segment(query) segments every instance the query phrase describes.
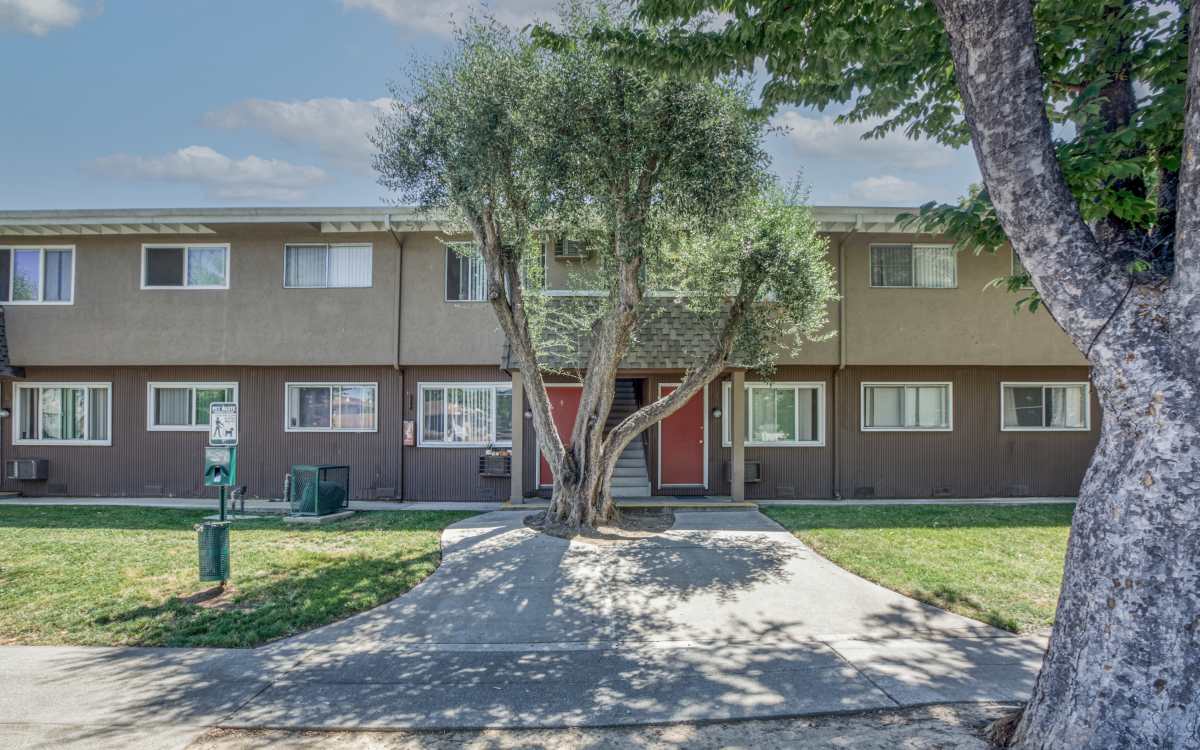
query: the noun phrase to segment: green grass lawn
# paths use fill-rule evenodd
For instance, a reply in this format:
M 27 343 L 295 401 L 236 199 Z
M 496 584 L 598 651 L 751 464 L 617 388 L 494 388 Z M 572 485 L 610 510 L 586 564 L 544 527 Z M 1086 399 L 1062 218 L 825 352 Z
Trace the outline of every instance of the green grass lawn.
M 1029 632 L 1053 626 L 1073 505 L 929 506 L 764 507 L 764 512 L 822 555 L 848 570 L 902 594 L 1013 632 Z
M 230 535 L 232 592 L 207 603 L 189 603 L 184 599 L 213 585 L 198 581 L 196 532 L 192 528 L 209 512 L 144 508 L 0 506 L 0 644 L 49 644 L 247 647 L 309 629 L 376 606 L 409 590 L 436 569 L 440 559 L 439 535 L 442 528 L 473 513 L 403 511 L 360 513 L 347 520 L 324 526 L 291 527 L 278 518 L 235 522 Z

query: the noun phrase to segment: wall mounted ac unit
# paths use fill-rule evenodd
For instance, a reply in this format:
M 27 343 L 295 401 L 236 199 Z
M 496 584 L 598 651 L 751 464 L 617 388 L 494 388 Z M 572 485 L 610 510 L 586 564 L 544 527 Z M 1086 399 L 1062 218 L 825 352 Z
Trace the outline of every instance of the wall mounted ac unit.
M 5 466 L 5 474 L 8 479 L 27 481 L 46 480 L 48 476 L 48 459 L 42 458 L 23 458 L 6 461 Z
M 587 248 L 582 241 L 562 237 L 558 237 L 554 243 L 554 257 L 560 259 L 584 259 L 590 256 Z

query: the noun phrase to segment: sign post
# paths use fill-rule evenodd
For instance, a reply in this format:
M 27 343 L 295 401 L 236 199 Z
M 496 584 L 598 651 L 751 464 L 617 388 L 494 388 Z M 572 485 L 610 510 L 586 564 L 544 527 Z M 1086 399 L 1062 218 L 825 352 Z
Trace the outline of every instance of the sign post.
M 209 486 L 218 486 L 220 493 L 220 521 L 226 520 L 226 488 L 234 485 L 236 478 L 236 447 L 238 443 L 238 406 L 236 402 L 212 402 L 210 406 L 210 432 L 209 447 L 206 451 L 205 484 Z

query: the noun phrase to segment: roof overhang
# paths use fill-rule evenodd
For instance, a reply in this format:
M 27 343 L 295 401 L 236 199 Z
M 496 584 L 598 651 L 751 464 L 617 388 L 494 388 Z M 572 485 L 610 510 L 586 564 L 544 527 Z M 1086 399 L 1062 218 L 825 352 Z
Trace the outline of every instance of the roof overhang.
M 417 231 L 464 232 L 465 228 L 449 221 L 445 216 L 407 207 L 374 207 L 370 208 L 240 208 L 0 211 L 0 236 L 53 237 L 66 236 L 137 235 L 188 235 L 201 236 L 218 234 L 222 225 L 243 224 L 304 224 L 324 233 L 354 233 L 396 231 L 410 232 Z M 823 232 L 917 233 L 915 229 L 900 224 L 897 219 L 902 214 L 918 212 L 916 208 L 837 206 L 812 206 L 812 211 Z

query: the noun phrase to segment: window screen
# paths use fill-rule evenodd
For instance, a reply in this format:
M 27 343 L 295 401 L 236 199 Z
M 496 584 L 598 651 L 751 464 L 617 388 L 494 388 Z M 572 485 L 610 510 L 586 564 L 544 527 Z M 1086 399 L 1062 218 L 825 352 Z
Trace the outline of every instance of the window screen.
M 145 286 L 182 286 L 184 281 L 184 248 L 180 247 L 171 248 L 145 248 Z
M 446 299 L 452 301 L 482 301 L 486 299 L 486 270 L 484 262 L 478 251 L 463 245 L 447 246 L 446 255 Z

